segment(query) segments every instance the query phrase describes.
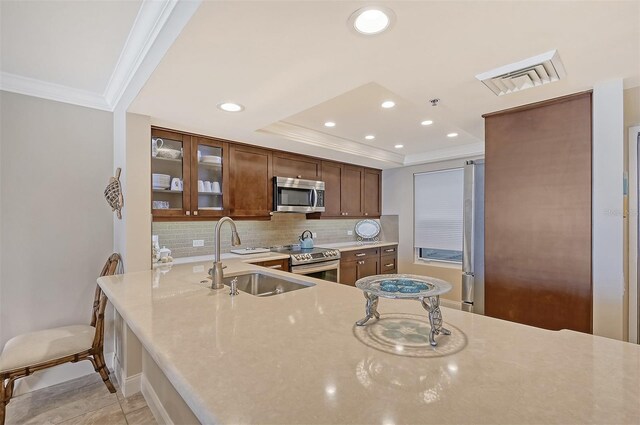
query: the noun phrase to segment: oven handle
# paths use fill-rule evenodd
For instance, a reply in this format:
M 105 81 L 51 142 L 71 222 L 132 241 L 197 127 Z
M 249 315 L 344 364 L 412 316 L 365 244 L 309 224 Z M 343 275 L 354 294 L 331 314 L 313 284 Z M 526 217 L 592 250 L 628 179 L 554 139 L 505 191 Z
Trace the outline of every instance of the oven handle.
M 329 264 L 320 265 L 314 266 L 301 266 L 303 267 L 297 266 L 292 266 L 291 273 L 303 275 L 324 271 L 335 270 L 339 269 L 339 261 L 334 261 Z

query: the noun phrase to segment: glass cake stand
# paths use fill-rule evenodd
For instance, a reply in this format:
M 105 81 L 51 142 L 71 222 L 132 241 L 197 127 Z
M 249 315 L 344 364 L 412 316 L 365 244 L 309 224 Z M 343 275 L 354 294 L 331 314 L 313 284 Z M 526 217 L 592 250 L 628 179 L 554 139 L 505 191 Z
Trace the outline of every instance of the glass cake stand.
M 435 336 L 441 334 L 450 335 L 450 331 L 442 327 L 442 316 L 439 305 L 439 296 L 450 291 L 453 286 L 449 283 L 439 279 L 423 276 L 404 274 L 386 274 L 366 277 L 356 281 L 356 286 L 363 291 L 366 301 L 366 317 L 356 322 L 356 326 L 364 326 L 371 318 L 380 319 L 377 307 L 379 298 L 418 300 L 428 313 L 431 330 L 429 337 L 430 345 L 436 346 Z

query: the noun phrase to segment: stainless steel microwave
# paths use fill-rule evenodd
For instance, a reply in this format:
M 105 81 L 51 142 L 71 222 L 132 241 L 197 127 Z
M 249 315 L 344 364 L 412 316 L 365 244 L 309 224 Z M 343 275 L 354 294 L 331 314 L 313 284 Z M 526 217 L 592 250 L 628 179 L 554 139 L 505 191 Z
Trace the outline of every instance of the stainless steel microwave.
M 325 183 L 321 181 L 306 180 L 283 177 L 273 177 L 273 190 L 273 212 L 297 212 L 302 213 L 325 212 L 324 197 Z

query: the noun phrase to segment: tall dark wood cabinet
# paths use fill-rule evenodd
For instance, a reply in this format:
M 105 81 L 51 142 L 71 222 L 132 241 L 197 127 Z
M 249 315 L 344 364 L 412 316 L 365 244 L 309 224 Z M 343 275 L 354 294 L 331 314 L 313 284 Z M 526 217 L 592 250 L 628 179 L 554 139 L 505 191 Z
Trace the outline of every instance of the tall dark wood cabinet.
M 570 329 L 585 332 L 592 332 L 591 210 L 592 146 L 591 95 L 587 92 L 501 112 L 485 115 L 486 180 L 485 185 L 485 315 L 553 330 Z

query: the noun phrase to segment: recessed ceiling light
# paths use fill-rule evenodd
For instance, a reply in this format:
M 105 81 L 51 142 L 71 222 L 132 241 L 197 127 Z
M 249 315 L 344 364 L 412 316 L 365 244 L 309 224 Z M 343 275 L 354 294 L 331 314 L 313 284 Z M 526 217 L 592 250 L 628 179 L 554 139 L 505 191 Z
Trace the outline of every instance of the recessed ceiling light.
M 396 149 L 400 149 L 404 147 L 402 144 L 398 144 L 394 146 Z
M 367 140 L 371 140 L 375 139 L 375 136 L 373 135 L 366 135 L 365 138 Z
M 421 122 L 421 125 L 424 126 L 428 126 L 433 124 L 433 121 L 431 120 L 425 120 Z
M 374 35 L 382 33 L 390 27 L 393 22 L 394 15 L 391 10 L 383 7 L 367 7 L 356 10 L 350 17 L 348 21 L 358 33 L 365 35 Z
M 387 109 L 392 108 L 395 106 L 395 102 L 390 100 L 386 100 L 388 101 L 384 101 L 381 105 L 381 107 Z
M 458 133 L 452 132 L 453 133 L 449 133 L 448 132 L 447 137 L 452 138 L 457 137 L 458 135 Z
M 239 112 L 244 110 L 243 106 L 239 104 L 229 102 L 226 102 L 218 104 L 218 108 L 224 111 L 229 112 Z
M 327 127 L 334 127 L 336 126 L 335 122 L 329 121 L 328 121 L 324 123 L 324 126 Z

